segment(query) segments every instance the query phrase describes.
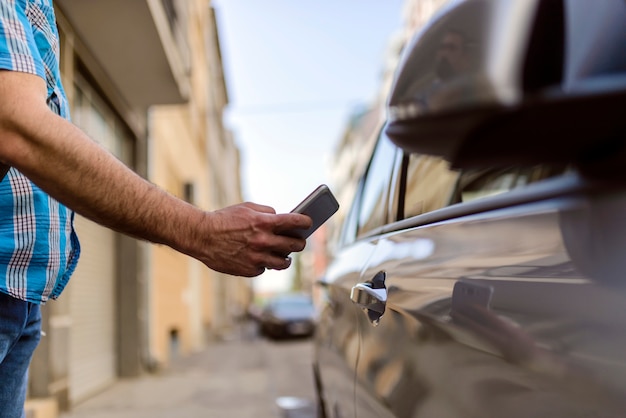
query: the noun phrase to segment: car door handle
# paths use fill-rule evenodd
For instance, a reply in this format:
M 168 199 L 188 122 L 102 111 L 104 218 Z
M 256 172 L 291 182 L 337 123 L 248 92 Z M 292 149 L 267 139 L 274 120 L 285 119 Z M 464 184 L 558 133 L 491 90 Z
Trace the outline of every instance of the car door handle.
M 373 326 L 377 326 L 385 311 L 387 299 L 387 290 L 385 284 L 386 274 L 384 271 L 380 271 L 369 281 L 357 284 L 352 288 L 350 297 L 353 303 L 362 308 Z
M 387 299 L 387 290 L 385 284 L 386 274 L 384 271 L 380 271 L 369 281 L 363 283 L 359 283 L 354 286 L 351 291 L 351 300 L 360 307 L 364 309 L 376 312 L 380 314 L 384 313 Z
M 387 296 L 387 292 L 385 288 L 379 289 L 375 289 L 371 287 L 371 283 L 360 283 L 354 286 L 351 291 L 351 300 L 362 308 L 375 311 L 375 312 L 384 313 Z

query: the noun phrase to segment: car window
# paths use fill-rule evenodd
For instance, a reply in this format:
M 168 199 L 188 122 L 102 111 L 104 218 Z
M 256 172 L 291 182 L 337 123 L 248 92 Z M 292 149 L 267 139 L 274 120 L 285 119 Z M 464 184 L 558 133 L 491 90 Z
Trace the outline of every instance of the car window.
M 406 172 L 406 187 L 404 195 L 404 207 L 403 212 L 404 218 L 415 216 L 447 206 L 455 189 L 455 185 L 459 176 L 459 172 L 451 170 L 447 162 L 443 159 L 439 157 L 417 154 L 411 154 L 408 158 L 408 164 Z
M 358 225 L 358 216 L 360 197 L 364 179 L 361 178 L 357 186 L 355 196 L 353 199 L 349 210 L 343 221 L 339 238 L 339 246 L 345 246 L 355 241 Z
M 311 314 L 314 310 L 313 306 L 312 299 L 308 297 L 286 297 L 284 298 L 278 298 L 272 302 L 269 306 L 276 314 L 293 315 Z
M 502 193 L 548 178 L 563 174 L 567 170 L 567 166 L 533 166 L 535 167 L 513 168 L 494 170 L 469 171 L 462 174 L 459 180 L 452 203 L 468 202 L 474 200 Z
M 375 228 L 383 225 L 388 222 L 387 215 L 387 200 L 389 185 L 392 176 L 398 150 L 384 133 L 381 133 L 375 148 L 367 170 L 363 185 L 359 199 L 358 222 L 357 236 L 361 236 Z
M 442 208 L 452 204 L 467 202 L 509 191 L 535 182 L 562 174 L 568 169 L 564 166 L 537 166 L 520 168 L 516 167 L 498 169 L 466 171 L 462 172 L 450 169 L 448 163 L 440 157 L 415 154 L 405 155 L 404 182 L 404 194 L 401 189 L 396 200 L 400 202 L 401 209 L 398 214 L 398 219 L 405 219 Z

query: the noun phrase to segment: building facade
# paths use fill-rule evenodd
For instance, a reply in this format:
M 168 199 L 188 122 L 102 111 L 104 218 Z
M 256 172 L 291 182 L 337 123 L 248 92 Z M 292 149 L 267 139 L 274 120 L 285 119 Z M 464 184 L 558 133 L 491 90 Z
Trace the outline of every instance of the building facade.
M 209 211 L 241 200 L 238 151 L 232 138 L 221 123 L 222 112 L 228 101 L 223 74 L 215 16 L 209 0 L 54 0 L 60 39 L 62 78 L 70 103 L 73 122 L 139 174 L 176 195 Z M 99 392 L 121 377 L 133 377 L 202 346 L 210 336 L 224 332 L 232 321 L 232 307 L 246 304 L 249 284 L 246 280 L 219 275 L 186 256 L 121 235 L 77 215 L 76 226 L 81 242 L 82 256 L 76 271 L 63 295 L 42 307 L 44 336 L 35 354 L 30 371 L 29 399 L 51 399 L 62 409 L 67 409 Z
M 222 124 L 222 113 L 228 102 L 215 11 L 207 0 L 188 0 L 170 3 L 170 12 L 176 28 L 182 32 L 189 51 L 188 73 L 190 86 L 189 101 L 181 105 L 155 106 L 150 110 L 151 132 L 150 160 L 153 164 L 149 173 L 152 181 L 178 197 L 207 210 L 213 210 L 241 202 L 239 152 L 230 133 Z M 212 339 L 221 337 L 232 325 L 234 315 L 246 301 L 238 296 L 247 294 L 248 279 L 227 276 L 207 269 L 202 263 L 162 246 L 150 247 L 150 333 L 149 356 L 154 365 L 163 367 L 178 356 L 188 354 L 201 348 Z

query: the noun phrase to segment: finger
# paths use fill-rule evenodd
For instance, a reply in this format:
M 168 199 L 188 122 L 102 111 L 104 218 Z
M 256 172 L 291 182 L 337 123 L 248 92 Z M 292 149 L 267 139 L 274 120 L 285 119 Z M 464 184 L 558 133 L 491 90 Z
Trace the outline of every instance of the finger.
M 264 273 L 266 269 L 265 267 L 258 267 L 255 272 L 251 277 L 255 277 L 260 275 Z
M 311 227 L 312 221 L 310 217 L 305 215 L 294 213 L 289 213 L 285 214 L 280 214 L 276 215 L 275 225 L 274 232 L 279 233 L 285 232 L 296 229 L 307 229 Z
M 276 214 L 275 209 L 269 206 L 259 204 L 251 202 L 245 202 L 244 205 L 258 212 L 266 213 L 271 214 Z
M 286 235 L 275 235 L 273 241 L 270 246 L 272 252 L 276 255 L 281 256 L 286 256 L 292 253 L 301 251 L 305 248 L 306 244 L 306 240 L 302 238 L 288 236 Z
M 267 268 L 274 270 L 282 270 L 286 269 L 290 266 L 292 261 L 291 257 L 282 257 L 277 255 L 273 255 L 268 258 L 267 264 Z

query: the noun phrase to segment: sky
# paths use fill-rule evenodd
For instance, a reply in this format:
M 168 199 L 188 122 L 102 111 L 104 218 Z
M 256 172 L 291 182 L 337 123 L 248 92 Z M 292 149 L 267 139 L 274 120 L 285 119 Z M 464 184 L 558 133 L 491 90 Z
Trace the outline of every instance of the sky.
M 292 0 L 212 0 L 217 16 L 229 101 L 225 116 L 225 124 L 233 133 L 242 158 L 242 184 L 244 199 L 273 207 L 278 212 L 288 212 L 321 183 L 331 186 L 330 169 L 332 157 L 351 114 L 358 108 L 371 102 L 379 92 L 386 54 L 393 36 L 401 31 L 403 0 L 322 0 L 314 1 Z M 254 281 L 256 289 L 263 290 L 279 290 L 288 284 L 291 272 L 268 271 Z

